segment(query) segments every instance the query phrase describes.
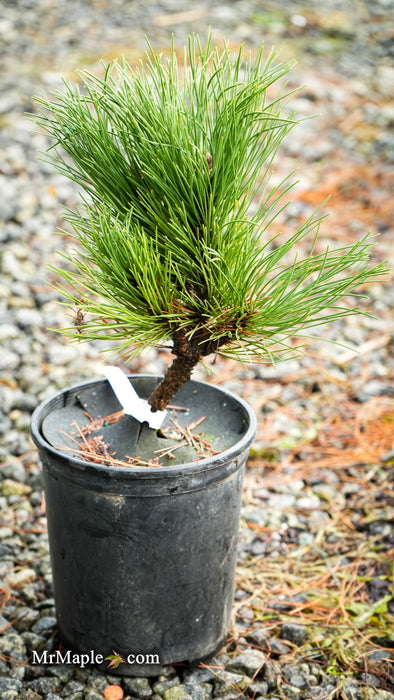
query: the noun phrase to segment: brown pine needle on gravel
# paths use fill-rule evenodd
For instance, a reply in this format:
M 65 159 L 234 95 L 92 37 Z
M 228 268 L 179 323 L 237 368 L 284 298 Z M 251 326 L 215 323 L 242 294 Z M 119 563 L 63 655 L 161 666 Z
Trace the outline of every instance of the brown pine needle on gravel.
M 286 623 L 299 623 L 307 632 L 306 641 L 298 647 L 290 641 L 282 640 L 288 652 L 279 653 L 249 642 L 245 646 L 259 649 L 275 659 L 316 664 L 335 677 L 353 677 L 362 672 L 377 677 L 381 689 L 392 689 L 394 681 L 394 665 L 389 656 L 394 640 L 393 571 L 394 549 L 389 533 L 394 504 L 390 458 L 387 464 L 381 459 L 393 450 L 394 400 L 387 396 L 376 396 L 362 403 L 348 399 L 334 405 L 311 441 L 301 441 L 289 451 L 278 449 L 276 464 L 260 458 L 258 453 L 250 461 L 245 480 L 245 502 L 260 507 L 262 495 L 271 493 L 280 484 L 280 491 L 287 483 L 289 494 L 293 481 L 303 481 L 307 488 L 317 480 L 332 486 L 326 475 L 335 476 L 335 499 L 321 497 L 317 512 L 327 516 L 313 527 L 314 510 L 298 509 L 297 504 L 281 510 L 283 527 L 244 521 L 241 531 L 241 542 L 256 537 L 265 545 L 264 555 L 246 556 L 239 562 L 237 573 L 238 600 L 235 606 L 231 639 L 228 644 L 227 653 L 239 652 L 250 632 L 259 627 L 271 636 L 280 636 L 280 630 Z M 307 539 L 303 540 L 303 533 L 292 536 L 291 513 L 299 513 L 312 524 L 306 526 Z M 387 649 L 387 661 L 377 663 L 369 659 L 371 651 Z M 341 680 L 335 691 L 335 700 L 341 697 Z M 259 435 L 265 435 L 266 424 L 263 420 Z M 270 440 L 275 438 L 271 431 Z

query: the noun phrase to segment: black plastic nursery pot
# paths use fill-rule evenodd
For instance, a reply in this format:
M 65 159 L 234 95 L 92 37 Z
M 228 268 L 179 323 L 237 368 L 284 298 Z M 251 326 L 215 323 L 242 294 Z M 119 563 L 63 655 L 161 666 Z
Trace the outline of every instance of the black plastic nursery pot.
M 89 656 L 107 670 L 109 662 L 105 658 L 116 653 L 124 659 L 114 672 L 129 675 L 157 675 L 162 666 L 178 662 L 193 662 L 210 657 L 218 651 L 225 641 L 231 621 L 244 465 L 256 430 L 256 419 L 252 409 L 242 400 L 219 387 L 191 380 L 174 397 L 176 420 L 186 426 L 206 416 L 201 428 L 215 452 L 208 457 L 180 464 L 182 450 L 176 450 L 163 467 L 109 466 L 96 463 L 75 450 L 75 431 L 92 419 L 99 418 L 98 432 L 119 458 L 142 453 L 168 443 L 158 434 L 127 415 L 111 425 L 100 419 L 120 410 L 120 405 L 106 379 L 70 387 L 41 404 L 33 414 L 31 432 L 42 462 L 55 600 L 59 637 L 67 648 Z M 139 376 L 128 377 L 141 398 L 147 398 L 161 377 Z

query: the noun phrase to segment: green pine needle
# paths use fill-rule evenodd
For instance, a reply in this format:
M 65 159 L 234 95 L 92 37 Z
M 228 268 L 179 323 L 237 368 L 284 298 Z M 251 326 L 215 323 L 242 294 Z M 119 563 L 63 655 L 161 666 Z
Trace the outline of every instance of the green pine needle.
M 315 255 L 314 246 L 322 218 L 317 212 L 281 245 L 269 234 L 270 226 L 284 206 L 282 199 L 291 187 L 288 180 L 275 187 L 269 187 L 270 167 L 280 144 L 297 122 L 286 106 L 292 93 L 279 92 L 272 100 L 270 87 L 283 78 L 293 65 L 277 63 L 274 52 L 264 59 L 262 47 L 255 60 L 244 61 L 241 50 L 233 57 L 225 45 L 222 51 L 213 48 L 210 34 L 204 47 L 196 37 L 190 38 L 181 77 L 174 48 L 168 62 L 149 49 L 144 62 L 134 72 L 126 62 L 109 64 L 103 79 L 86 72 L 80 73 L 81 88 L 65 82 L 65 90 L 36 99 L 43 110 L 33 118 L 55 141 L 45 157 L 61 172 L 82 187 L 85 193 L 81 208 L 64 213 L 77 235 L 78 247 L 65 255 L 69 263 L 55 271 L 64 278 L 63 295 L 85 313 L 82 323 L 61 330 L 74 339 L 103 339 L 113 334 L 119 342 L 119 351 L 130 355 L 150 346 L 167 343 L 181 330 L 190 342 L 197 338 L 203 355 L 214 350 L 242 361 L 272 362 L 298 353 L 290 338 L 311 328 L 361 311 L 340 305 L 340 300 L 385 272 L 384 265 L 368 266 L 371 241 L 368 237 L 350 246 Z M 311 253 L 290 263 L 283 261 L 305 239 L 311 240 Z M 253 216 L 249 210 L 260 192 L 260 201 Z

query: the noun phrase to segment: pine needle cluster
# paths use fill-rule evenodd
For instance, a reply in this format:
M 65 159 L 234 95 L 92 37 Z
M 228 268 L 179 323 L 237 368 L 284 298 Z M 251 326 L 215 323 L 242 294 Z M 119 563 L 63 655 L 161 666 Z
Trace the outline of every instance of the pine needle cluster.
M 204 46 L 197 37 L 189 38 L 183 65 L 179 66 L 174 46 L 167 61 L 149 48 L 144 62 L 134 71 L 125 61 L 108 65 L 103 78 L 82 71 L 79 86 L 65 81 L 65 90 L 36 99 L 42 109 L 34 119 L 55 141 L 46 156 L 62 173 L 83 187 L 82 206 L 64 213 L 79 242 L 66 256 L 72 264 L 56 270 L 66 281 L 60 288 L 70 303 L 80 309 L 80 323 L 62 331 L 78 340 L 107 338 L 112 332 L 119 341 L 119 351 L 130 355 L 148 347 L 171 343 L 175 359 L 162 383 L 150 401 L 154 410 L 164 407 L 190 375 L 194 365 L 203 357 L 215 352 L 244 361 L 272 362 L 295 354 L 290 338 L 308 329 L 356 312 L 338 303 L 340 299 L 383 272 L 382 266 L 368 267 L 370 240 L 366 238 L 348 247 L 315 254 L 314 245 L 322 217 L 314 215 L 282 243 L 274 242 L 269 227 L 282 208 L 282 196 L 290 189 L 287 179 L 276 187 L 270 186 L 270 169 L 278 147 L 297 121 L 287 107 L 290 95 L 282 84 L 273 100 L 271 85 L 280 83 L 293 64 L 277 64 L 274 52 L 265 59 L 262 47 L 254 60 L 244 60 L 242 50 L 233 56 L 227 47 L 214 49 L 210 34 Z M 311 237 L 310 254 L 289 264 L 286 257 L 304 237 Z

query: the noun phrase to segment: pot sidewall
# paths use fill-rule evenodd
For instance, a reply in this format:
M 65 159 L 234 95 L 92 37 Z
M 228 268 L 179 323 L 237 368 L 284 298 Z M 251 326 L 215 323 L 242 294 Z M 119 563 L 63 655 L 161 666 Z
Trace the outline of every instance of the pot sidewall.
M 133 675 L 157 675 L 161 666 L 184 661 L 193 662 L 213 655 L 225 641 L 231 621 L 244 467 L 256 425 L 255 416 L 247 404 L 228 392 L 224 392 L 225 404 L 238 405 L 246 424 L 243 433 L 230 449 L 212 458 L 174 467 L 143 469 L 105 467 L 73 459 L 50 446 L 41 433 L 42 420 L 52 405 L 50 399 L 37 408 L 32 420 L 32 436 L 39 449 L 43 470 L 53 580 L 59 636 L 68 647 L 83 653 L 95 652 L 105 657 L 116 651 L 126 660 L 115 672 Z M 201 382 L 189 382 L 191 391 L 196 386 L 212 387 Z M 139 662 L 148 654 L 148 663 Z M 61 401 L 62 393 L 55 398 Z

